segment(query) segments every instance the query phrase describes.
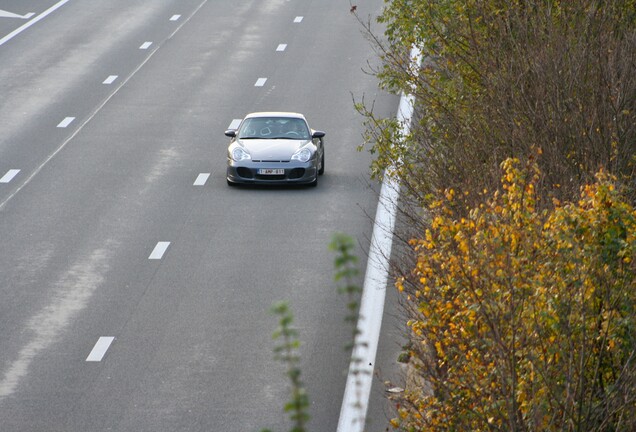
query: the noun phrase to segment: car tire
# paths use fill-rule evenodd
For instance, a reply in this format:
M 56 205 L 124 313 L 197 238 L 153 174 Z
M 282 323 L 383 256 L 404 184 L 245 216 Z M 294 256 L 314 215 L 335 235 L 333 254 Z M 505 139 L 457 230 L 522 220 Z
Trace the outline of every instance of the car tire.
M 321 164 L 319 169 L 318 172 L 319 175 L 323 175 L 325 170 L 325 160 L 324 151 L 321 157 Z

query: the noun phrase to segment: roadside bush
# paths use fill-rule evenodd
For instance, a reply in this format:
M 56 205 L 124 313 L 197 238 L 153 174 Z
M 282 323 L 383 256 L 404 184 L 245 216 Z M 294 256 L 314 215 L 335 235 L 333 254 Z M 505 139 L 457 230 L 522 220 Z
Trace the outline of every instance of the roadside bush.
M 386 27 L 385 38 L 375 35 L 370 22 L 363 22 L 385 65 L 374 72 L 385 89 L 414 94 L 417 100 L 416 120 L 408 137 L 401 137 L 395 120 L 376 117 L 371 106 L 361 100 L 356 106 L 367 121 L 367 147 L 376 157 L 371 170 L 381 177 L 387 167 L 395 167 L 390 172 L 400 178 L 407 194 L 424 205 L 447 188 L 476 191 L 498 187 L 498 165 L 509 156 L 524 159 L 542 150 L 539 162 L 543 173 L 537 193 L 563 200 L 575 200 L 581 186 L 592 182 L 599 168 L 616 177 L 616 181 L 624 185 L 630 201 L 634 204 L 636 196 L 633 190 L 636 165 L 636 0 L 578 1 L 541 0 L 386 0 L 386 6 L 378 21 Z M 409 53 L 412 46 L 420 47 L 424 58 L 421 68 L 413 66 Z
M 613 177 L 601 171 L 593 184 L 583 187 L 578 201 L 552 204 L 554 208 L 539 210 L 537 188 L 542 175 L 533 161 L 522 167 L 518 160 L 508 159 L 502 165 L 501 192 L 481 193 L 475 200 L 482 204 L 458 212 L 456 199 L 461 193 L 448 188 L 444 198 L 431 205 L 432 224 L 421 239 L 411 241 L 418 258 L 409 280 L 401 279 L 397 285 L 413 311 L 410 321 L 412 365 L 430 386 L 412 386 L 396 400 L 397 415 L 391 424 L 404 431 L 619 431 L 636 430 L 636 264 L 636 211 L 626 202 Z

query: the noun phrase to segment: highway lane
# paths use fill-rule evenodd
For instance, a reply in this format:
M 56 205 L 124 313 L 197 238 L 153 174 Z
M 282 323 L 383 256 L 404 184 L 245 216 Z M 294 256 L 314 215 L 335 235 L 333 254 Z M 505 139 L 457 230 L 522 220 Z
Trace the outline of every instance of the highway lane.
M 312 402 L 312 430 L 335 431 L 348 359 L 343 301 L 332 288 L 332 257 L 325 247 L 333 231 L 349 232 L 361 241 L 360 255 L 366 247 L 376 197 L 366 180 L 368 159 L 354 150 L 361 133 L 360 119 L 353 111 L 350 94 L 376 94 L 375 80 L 359 71 L 373 55 L 341 1 L 234 1 L 127 2 L 72 2 L 0 48 L 2 102 L 0 106 L 0 173 L 20 168 L 13 181 L 0 185 L 0 263 L 0 328 L 0 416 L 4 430 L 257 430 L 263 427 L 286 429 L 282 405 L 288 394 L 282 366 L 273 361 L 271 335 L 276 321 L 266 311 L 275 300 L 290 299 L 303 340 L 303 371 Z M 221 131 L 248 110 L 285 109 L 305 112 L 313 127 L 327 130 L 327 172 L 316 189 L 229 189 L 224 182 L 226 140 Z M 100 361 L 85 361 L 101 337 L 114 337 Z M 378 109 L 394 113 L 396 100 L 380 95 Z M 149 259 L 158 242 L 170 242 L 161 259 Z M 210 174 L 202 186 L 193 185 L 201 173 Z M 66 117 L 76 117 L 65 129 L 57 127 Z M 376 1 L 368 13 L 376 13 L 382 2 Z M 259 78 L 268 78 L 263 87 L 253 86 Z M 111 85 L 102 82 L 115 74 L 117 78 Z
M 5 0 L 0 5 L 0 46 L 12 39 L 23 31 L 32 26 L 64 5 L 69 0 L 50 0 L 36 3 L 28 1 L 24 2 L 17 0 Z
M 201 2 L 191 1 L 172 8 L 167 3 L 162 7 L 149 8 L 144 2 L 129 2 L 116 7 L 111 3 L 99 5 L 79 5 L 75 2 L 67 3 L 55 12 L 3 45 L 0 54 L 0 89 L 2 96 L 0 115 L 3 120 L 0 141 L 3 157 L 0 163 L 0 173 L 10 163 L 27 173 L 32 172 L 58 148 L 80 124 L 88 120 L 108 97 L 114 93 L 122 81 L 131 75 L 148 56 L 149 51 L 138 49 L 146 40 L 157 38 L 157 42 L 166 38 L 178 24 L 167 21 L 171 10 L 185 7 L 189 2 L 191 10 Z M 107 77 L 118 75 L 118 79 L 109 85 L 102 84 Z M 67 127 L 63 127 L 65 119 L 74 119 Z M 152 26 L 160 22 L 156 30 Z

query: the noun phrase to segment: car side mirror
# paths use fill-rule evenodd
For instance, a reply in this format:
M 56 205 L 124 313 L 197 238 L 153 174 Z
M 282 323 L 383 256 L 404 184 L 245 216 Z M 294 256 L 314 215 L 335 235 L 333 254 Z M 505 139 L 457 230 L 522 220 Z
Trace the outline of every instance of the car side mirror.
M 325 136 L 325 132 L 321 131 L 314 131 L 312 135 L 312 138 L 323 138 Z
M 236 137 L 237 131 L 233 129 L 228 129 L 230 130 L 226 130 L 224 133 L 227 137 L 234 138 Z

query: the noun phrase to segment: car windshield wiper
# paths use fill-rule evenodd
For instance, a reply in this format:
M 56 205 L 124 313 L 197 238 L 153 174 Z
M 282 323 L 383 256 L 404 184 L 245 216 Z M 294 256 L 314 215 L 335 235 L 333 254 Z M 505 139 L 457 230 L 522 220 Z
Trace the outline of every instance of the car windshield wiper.
M 262 139 L 262 137 L 254 136 L 243 136 L 239 137 L 239 139 Z

